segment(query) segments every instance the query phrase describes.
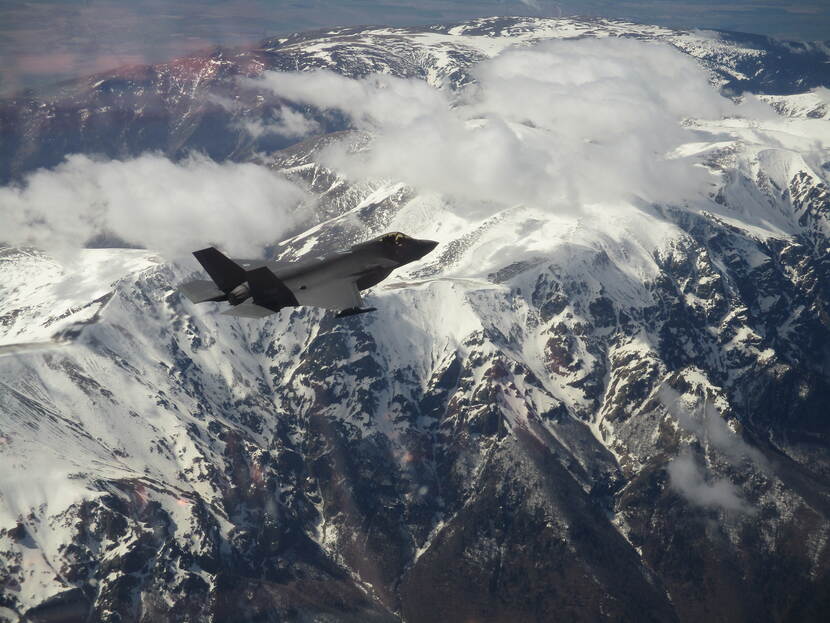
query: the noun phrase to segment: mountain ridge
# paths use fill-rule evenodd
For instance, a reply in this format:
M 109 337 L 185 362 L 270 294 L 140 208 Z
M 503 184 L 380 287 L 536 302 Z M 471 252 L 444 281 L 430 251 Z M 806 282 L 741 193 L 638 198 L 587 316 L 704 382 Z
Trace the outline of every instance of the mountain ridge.
M 0 157 L 0 182 L 8 183 L 37 168 L 57 166 L 70 153 L 93 153 L 122 159 L 155 149 L 177 160 L 196 150 L 218 160 L 247 160 L 259 150 L 271 151 L 289 146 L 292 140 L 272 135 L 255 137 L 243 131 L 246 119 L 261 120 L 275 105 L 274 100 L 258 101 L 239 92 L 237 77 L 258 75 L 265 70 L 291 71 L 326 66 L 351 77 L 379 71 L 405 77 L 425 77 L 435 85 L 446 80 L 454 88 L 470 79 L 463 73 L 470 64 L 514 44 L 525 45 L 544 40 L 611 36 L 665 41 L 694 57 L 716 74 L 722 88 L 737 94 L 745 90 L 761 94 L 788 96 L 830 83 L 826 52 L 819 46 L 749 35 L 731 41 L 727 38 L 607 19 L 484 18 L 454 26 L 417 28 L 377 28 L 362 32 L 352 28 L 317 31 L 317 39 L 301 33 L 287 37 L 266 39 L 255 49 L 216 50 L 210 55 L 133 68 L 125 75 L 117 70 L 61 86 L 55 94 L 39 97 L 36 93 L 0 100 L 0 133 L 6 145 Z M 323 125 L 326 132 L 342 128 L 335 119 Z

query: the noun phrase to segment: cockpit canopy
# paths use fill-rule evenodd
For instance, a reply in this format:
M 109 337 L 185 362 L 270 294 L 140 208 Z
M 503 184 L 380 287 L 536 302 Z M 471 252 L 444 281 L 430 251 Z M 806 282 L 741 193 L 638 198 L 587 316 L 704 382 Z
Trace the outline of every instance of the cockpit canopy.
M 400 232 L 390 232 L 353 246 L 351 250 L 356 252 L 366 250 L 399 263 L 402 265 L 420 258 L 435 248 L 437 242 L 426 240 L 418 240 Z
M 398 232 L 390 232 L 379 237 L 377 240 L 387 243 L 391 243 L 397 245 L 403 244 L 404 241 L 411 239 L 410 237 L 405 234 Z

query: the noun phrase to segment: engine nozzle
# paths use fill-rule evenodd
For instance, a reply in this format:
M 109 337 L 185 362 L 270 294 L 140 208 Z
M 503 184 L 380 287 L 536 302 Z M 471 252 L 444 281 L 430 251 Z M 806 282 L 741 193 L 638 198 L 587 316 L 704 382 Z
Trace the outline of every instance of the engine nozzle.
M 236 287 L 227 294 L 228 300 L 232 305 L 238 305 L 242 303 L 246 300 L 251 297 L 250 288 L 248 282 L 244 282 Z

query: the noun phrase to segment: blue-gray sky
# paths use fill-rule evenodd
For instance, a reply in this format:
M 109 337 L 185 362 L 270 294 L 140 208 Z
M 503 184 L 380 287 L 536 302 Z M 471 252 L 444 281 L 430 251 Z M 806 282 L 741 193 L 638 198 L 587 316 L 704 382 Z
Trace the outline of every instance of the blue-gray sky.
M 266 36 L 337 25 L 378 24 L 406 25 L 456 21 L 482 15 L 598 15 L 672 26 L 735 30 L 803 40 L 830 39 L 830 3 L 826 0 L 733 0 L 727 3 L 706 0 L 266 0 L 0 0 L 0 94 L 128 64 L 161 61 L 219 44 L 232 45 L 255 41 Z

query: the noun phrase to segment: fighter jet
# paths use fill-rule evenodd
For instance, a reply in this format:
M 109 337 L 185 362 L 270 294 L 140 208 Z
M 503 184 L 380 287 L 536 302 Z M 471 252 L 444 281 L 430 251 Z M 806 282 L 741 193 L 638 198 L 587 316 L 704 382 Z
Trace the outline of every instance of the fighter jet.
M 212 246 L 192 253 L 213 280 L 198 280 L 183 284 L 180 288 L 193 303 L 212 302 L 228 302 L 233 307 L 221 313 L 228 315 L 255 318 L 265 317 L 287 307 L 304 305 L 320 307 L 338 311 L 338 317 L 374 311 L 376 308 L 364 308 L 360 292 L 377 284 L 386 278 L 394 269 L 421 258 L 438 246 L 436 241 L 414 239 L 402 233 L 392 232 L 353 246 L 346 251 L 292 263 L 256 260 L 232 260 Z

